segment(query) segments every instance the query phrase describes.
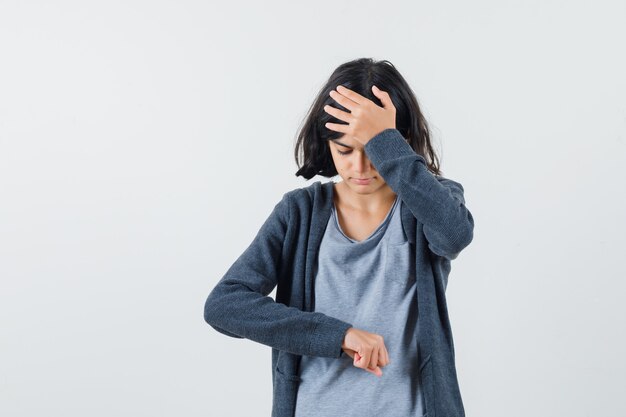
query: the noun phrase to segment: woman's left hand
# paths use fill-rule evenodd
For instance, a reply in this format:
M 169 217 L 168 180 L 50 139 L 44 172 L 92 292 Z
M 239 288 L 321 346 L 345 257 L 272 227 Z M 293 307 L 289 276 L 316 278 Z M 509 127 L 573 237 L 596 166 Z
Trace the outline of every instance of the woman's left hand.
M 346 125 L 327 122 L 325 126 L 329 129 L 334 131 L 341 132 L 353 137 L 364 146 L 371 139 L 379 133 L 386 129 L 391 128 L 395 129 L 396 109 L 392 102 L 388 93 L 381 90 L 374 86 L 372 88 L 374 95 L 380 99 L 383 107 L 378 106 L 374 102 L 359 94 L 339 84 L 337 91 L 332 90 L 329 95 L 342 106 L 351 111 L 349 113 L 328 105 L 324 106 L 324 110 L 331 115 L 350 124 Z

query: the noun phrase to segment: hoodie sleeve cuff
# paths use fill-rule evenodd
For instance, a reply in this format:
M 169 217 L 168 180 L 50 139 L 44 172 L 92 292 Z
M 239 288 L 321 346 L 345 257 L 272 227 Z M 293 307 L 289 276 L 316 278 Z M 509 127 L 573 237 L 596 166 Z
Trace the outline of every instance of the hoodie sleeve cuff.
M 317 356 L 339 358 L 343 351 L 341 348 L 346 333 L 349 328 L 354 326 L 352 324 L 330 317 L 324 317 L 317 325 L 314 331 L 314 335 L 309 349 L 313 356 Z
M 417 156 L 420 161 L 426 164 L 424 157 L 416 153 L 407 141 L 396 128 L 390 128 L 384 130 L 376 135 L 365 144 L 364 148 L 370 160 L 376 167 L 389 160 L 393 160 L 405 156 Z

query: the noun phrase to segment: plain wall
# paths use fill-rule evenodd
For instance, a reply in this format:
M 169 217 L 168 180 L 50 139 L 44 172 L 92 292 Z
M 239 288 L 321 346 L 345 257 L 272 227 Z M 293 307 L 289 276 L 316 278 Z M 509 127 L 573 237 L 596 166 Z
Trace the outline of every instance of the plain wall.
M 320 87 L 339 64 L 362 56 L 390 60 L 410 83 L 432 128 L 445 176 L 464 184 L 466 204 L 475 218 L 475 239 L 453 263 L 447 293 L 460 386 L 468 417 L 569 416 L 624 417 L 626 330 L 625 286 L 626 214 L 626 57 L 624 53 L 626 2 L 539 1 L 417 2 L 318 1 L 302 4 L 291 2 L 214 2 L 178 1 L 36 2 L 0 1 L 0 416 L 269 416 L 271 407 L 271 348 L 248 340 L 227 338 L 203 322 L 203 302 L 211 289 L 250 242 L 284 192 L 326 178 L 297 179 L 293 150 L 296 132 Z

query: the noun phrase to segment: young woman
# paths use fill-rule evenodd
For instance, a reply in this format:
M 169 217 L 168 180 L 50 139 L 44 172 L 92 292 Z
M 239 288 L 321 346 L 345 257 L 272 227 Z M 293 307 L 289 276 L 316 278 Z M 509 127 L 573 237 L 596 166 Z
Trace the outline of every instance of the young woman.
M 285 193 L 244 253 L 239 257 L 209 294 L 204 309 L 205 320 L 216 330 L 231 337 L 246 338 L 272 347 L 273 417 L 421 416 L 458 417 L 465 416 L 456 374 L 454 347 L 445 294 L 452 260 L 473 240 L 474 221 L 466 205 L 461 183 L 442 177 L 426 123 L 410 86 L 390 62 L 359 59 L 338 66 L 311 107 L 294 149 L 299 176 L 309 179 L 317 175 L 331 178 L 340 175 L 341 181 L 318 182 Z M 276 301 L 267 295 L 276 287 Z

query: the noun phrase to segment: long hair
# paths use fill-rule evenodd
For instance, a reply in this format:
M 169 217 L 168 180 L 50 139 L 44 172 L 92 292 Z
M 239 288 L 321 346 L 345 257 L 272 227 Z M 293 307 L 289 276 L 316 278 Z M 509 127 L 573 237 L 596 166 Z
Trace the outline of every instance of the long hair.
M 294 154 L 298 170 L 295 175 L 310 179 L 317 174 L 329 178 L 338 175 L 332 157 L 328 141 L 343 136 L 343 132 L 336 132 L 325 127 L 325 123 L 329 122 L 341 124 L 345 123 L 324 111 L 324 106 L 329 105 L 347 112 L 351 112 L 328 95 L 338 85 L 342 85 L 373 101 L 377 105 L 382 107 L 382 102 L 370 91 L 373 85 L 388 93 L 396 109 L 396 128 L 407 141 L 414 151 L 425 158 L 429 170 L 436 175 L 441 175 L 438 158 L 431 143 L 429 127 L 421 111 L 414 93 L 406 81 L 392 64 L 388 60 L 375 61 L 371 58 L 361 58 L 340 65 L 331 75 L 311 106 L 297 135 Z

